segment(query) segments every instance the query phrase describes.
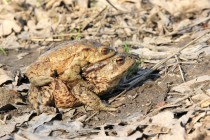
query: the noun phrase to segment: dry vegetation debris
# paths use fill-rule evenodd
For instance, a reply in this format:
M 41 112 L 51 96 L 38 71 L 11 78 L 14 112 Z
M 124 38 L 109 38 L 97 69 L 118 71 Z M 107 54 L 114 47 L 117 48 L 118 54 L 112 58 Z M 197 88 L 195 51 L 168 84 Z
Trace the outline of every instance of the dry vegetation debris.
M 158 139 L 202 139 L 210 137 L 209 111 L 210 101 L 210 29 L 210 0 L 134 0 L 101 0 L 99 1 L 91 0 L 3 0 L 0 3 L 0 54 L 0 111 L 1 115 L 0 126 L 0 138 L 5 139 L 59 139 L 67 139 L 71 138 L 80 139 Z M 23 100 L 27 93 L 30 84 L 25 82 L 24 71 L 25 67 L 31 62 L 30 59 L 36 59 L 33 54 L 39 53 L 45 49 L 49 49 L 50 44 L 66 40 L 78 40 L 83 38 L 98 40 L 101 42 L 109 41 L 116 50 L 132 53 L 140 57 L 141 69 L 130 81 L 136 84 L 144 79 L 155 70 L 159 70 L 159 78 L 153 81 L 153 86 L 161 87 L 167 94 L 165 100 L 153 106 L 145 113 L 141 112 L 136 105 L 136 111 L 128 115 L 124 114 L 124 118 L 119 120 L 114 123 L 107 122 L 100 126 L 96 126 L 92 127 L 86 124 L 87 120 L 94 118 L 96 122 L 100 120 L 93 116 L 81 115 L 78 119 L 76 110 L 63 110 L 61 114 L 46 114 L 36 115 L 27 104 L 29 103 Z M 136 92 L 134 96 L 130 95 L 134 101 L 138 103 L 138 98 L 140 93 Z M 128 97 L 124 94 L 116 98 L 123 101 Z M 191 41 L 183 51 L 183 46 Z M 21 69 L 13 73 L 14 69 Z M 10 55 L 15 49 L 17 52 Z M 20 66 L 21 61 L 25 64 Z M 7 111 L 13 112 L 10 115 Z M 146 68 L 151 70 L 146 72 Z

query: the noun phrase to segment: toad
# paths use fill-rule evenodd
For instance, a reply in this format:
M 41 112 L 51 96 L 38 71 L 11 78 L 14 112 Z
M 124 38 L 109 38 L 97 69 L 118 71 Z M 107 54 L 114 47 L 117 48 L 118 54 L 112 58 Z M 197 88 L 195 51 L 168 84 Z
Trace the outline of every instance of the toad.
M 66 42 L 61 44 L 54 49 L 51 50 L 47 52 L 41 56 L 39 58 L 37 61 L 30 65 L 26 71 L 26 75 L 33 86 L 42 86 L 50 84 L 54 79 L 55 77 L 58 78 L 63 81 L 67 81 L 71 83 L 73 83 L 79 79 L 81 79 L 81 74 L 80 76 L 81 68 L 91 63 L 95 63 L 108 58 L 115 55 L 115 51 L 108 46 L 106 45 L 101 44 L 97 42 L 89 40 L 82 40 L 80 41 Z
M 63 81 L 58 78 L 54 78 L 53 82 L 46 86 L 38 87 L 33 86 L 30 91 L 29 98 L 30 101 L 36 110 L 39 110 L 46 106 L 54 106 L 60 108 L 67 108 L 74 107 L 79 105 L 84 104 L 89 106 L 95 110 L 116 111 L 116 108 L 103 104 L 99 97 L 107 93 L 118 85 L 119 85 L 121 79 L 127 74 L 128 70 L 132 67 L 135 62 L 135 60 L 129 56 L 124 54 L 118 54 L 103 61 L 90 65 L 87 67 L 83 68 L 81 76 L 83 80 L 78 80 L 77 83 L 72 84 L 72 83 L 67 81 Z

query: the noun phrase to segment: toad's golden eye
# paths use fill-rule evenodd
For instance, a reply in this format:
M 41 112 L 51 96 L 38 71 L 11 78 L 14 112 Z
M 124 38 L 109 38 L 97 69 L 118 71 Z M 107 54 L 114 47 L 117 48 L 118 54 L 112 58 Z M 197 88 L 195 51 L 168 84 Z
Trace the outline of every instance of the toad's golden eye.
M 101 51 L 102 54 L 105 55 L 109 53 L 110 51 L 110 49 L 108 48 L 102 48 Z
M 124 64 L 125 60 L 125 57 L 124 56 L 120 56 L 116 59 L 116 63 L 119 65 L 120 65 Z

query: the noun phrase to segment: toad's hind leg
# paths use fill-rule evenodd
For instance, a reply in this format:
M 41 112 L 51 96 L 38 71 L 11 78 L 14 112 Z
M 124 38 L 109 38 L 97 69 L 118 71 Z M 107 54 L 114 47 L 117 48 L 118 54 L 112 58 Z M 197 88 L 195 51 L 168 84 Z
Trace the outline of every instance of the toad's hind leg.
M 75 86 L 74 86 L 72 90 L 72 94 L 81 102 L 84 104 L 89 106 L 95 110 L 113 111 L 117 111 L 117 109 L 113 107 L 110 107 L 102 103 L 102 102 L 98 96 L 90 89 L 93 88 L 93 85 L 88 84 L 87 82 L 83 81 L 84 82 L 80 82 Z
M 65 83 L 64 83 L 60 80 L 59 79 L 55 79 L 52 83 L 51 85 L 54 90 L 53 91 L 53 95 L 56 107 L 61 108 L 68 108 L 80 105 L 80 101 L 79 103 L 78 100 L 73 96 L 75 95 L 72 95 Z

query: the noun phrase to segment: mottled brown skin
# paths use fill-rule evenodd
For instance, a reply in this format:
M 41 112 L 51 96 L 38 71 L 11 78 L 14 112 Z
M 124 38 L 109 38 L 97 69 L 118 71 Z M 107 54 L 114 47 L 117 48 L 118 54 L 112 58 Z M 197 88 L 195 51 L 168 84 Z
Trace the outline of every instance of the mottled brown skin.
M 43 106 L 52 106 L 54 105 L 59 108 L 67 108 L 77 106 L 83 104 L 87 105 L 96 110 L 116 111 L 116 108 L 114 108 L 104 105 L 98 96 L 100 96 L 108 92 L 119 84 L 120 80 L 125 76 L 129 68 L 135 63 L 134 59 L 126 55 L 122 54 L 117 55 L 113 57 L 98 63 L 96 63 L 84 69 L 83 70 L 82 77 L 86 80 L 81 80 L 76 83 L 78 84 L 73 85 L 67 82 L 63 82 L 59 79 L 55 79 L 49 86 L 44 86 L 39 89 L 33 90 L 30 94 L 30 98 L 32 103 L 37 110 L 43 109 Z M 41 98 L 41 102 L 36 98 L 40 96 Z
M 26 75 L 33 86 L 42 86 L 50 84 L 54 79 L 55 77 L 63 81 L 67 81 L 72 83 L 76 80 L 81 79 L 81 74 L 80 76 L 81 68 L 91 63 L 95 63 L 106 59 L 111 57 L 115 55 L 115 51 L 109 47 L 100 43 L 88 40 L 82 40 L 80 41 L 70 42 L 66 42 L 56 47 L 55 49 L 51 50 L 43 55 L 35 62 L 31 65 L 30 65 L 26 71 Z

